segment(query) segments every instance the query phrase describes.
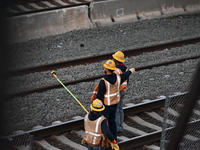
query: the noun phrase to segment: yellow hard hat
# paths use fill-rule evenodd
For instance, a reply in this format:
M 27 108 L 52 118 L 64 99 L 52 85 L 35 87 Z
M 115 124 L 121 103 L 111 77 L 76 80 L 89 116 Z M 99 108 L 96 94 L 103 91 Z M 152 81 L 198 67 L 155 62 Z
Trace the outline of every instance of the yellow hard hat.
M 118 51 L 111 56 L 116 60 L 120 62 L 125 62 L 124 55 L 124 53 L 120 51 Z
M 97 99 L 95 99 L 90 106 L 91 110 L 93 110 L 99 112 L 104 110 L 105 108 L 105 107 L 102 102 L 101 100 Z
M 116 66 L 114 61 L 110 59 L 106 61 L 106 64 L 105 62 L 103 66 L 108 69 L 112 70 L 116 70 Z

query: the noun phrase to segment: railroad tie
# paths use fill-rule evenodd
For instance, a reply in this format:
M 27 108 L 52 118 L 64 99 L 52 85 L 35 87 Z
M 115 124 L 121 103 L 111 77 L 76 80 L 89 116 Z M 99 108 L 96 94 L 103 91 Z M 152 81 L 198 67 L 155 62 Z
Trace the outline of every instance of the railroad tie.
M 81 3 L 81 2 L 74 0 L 69 0 L 70 2 L 77 3 L 75 4 Z
M 155 145 L 144 145 L 143 150 L 160 150 L 160 147 L 159 147 Z
M 66 5 L 71 5 L 60 0 L 56 0 L 54 1 L 60 4 L 65 6 Z
M 117 139 L 121 141 L 125 141 L 130 139 L 124 136 L 117 136 Z
M 134 103 L 126 103 L 125 106 L 127 107 L 135 105 Z
M 18 146 L 17 149 L 20 150 L 27 150 L 31 149 L 29 145 L 25 146 Z
M 75 131 L 77 130 L 72 130 L 71 133 L 75 134 L 81 138 L 83 138 L 85 132 L 83 130 Z
M 49 7 L 56 7 L 56 6 L 46 1 L 41 1 L 42 4 L 43 2 L 43 4 L 48 6 Z
M 39 140 L 41 141 L 34 140 L 34 143 L 38 145 L 47 150 L 61 150 L 57 148 L 49 144 L 49 143 L 44 140 Z
M 93 2 L 95 0 L 84 0 L 87 2 Z
M 145 112 L 146 114 L 155 119 L 161 122 L 163 122 L 163 117 L 162 117 L 155 112 Z M 175 124 L 175 122 L 168 119 L 167 118 L 166 123 L 174 126 Z
M 34 8 L 40 10 L 38 9 L 42 9 L 44 8 L 40 6 L 35 3 L 27 3 Z
M 24 11 L 29 11 L 31 10 L 27 8 L 22 5 L 17 5 L 15 6 Z
M 200 134 L 200 131 L 199 130 L 195 131 L 199 134 Z
M 17 11 L 9 7 L 7 7 L 6 10 L 11 13 L 16 13 L 20 11 Z
M 124 123 L 123 124 L 124 130 L 126 130 L 132 132 L 134 134 L 139 135 L 143 135 L 147 134 L 147 133 L 138 129 L 131 127 Z
M 200 140 L 200 139 L 194 136 L 188 134 L 184 136 L 184 138 L 191 141 L 195 141 L 195 142 Z
M 167 110 L 169 114 L 173 115 L 174 116 L 179 117 L 179 113 L 173 109 L 172 108 L 168 108 Z
M 200 115 L 200 111 L 196 110 L 193 110 L 194 114 L 198 115 L 199 117 Z
M 26 150 L 30 149 L 30 145 L 19 145 L 21 146 L 16 146 L 16 149 L 21 150 Z M 20 134 L 25 132 L 22 130 L 16 130 L 18 131 L 14 131 L 13 134 Z
M 58 136 L 54 135 L 51 137 L 63 143 L 64 144 L 69 146 L 75 149 L 82 150 L 86 150 L 88 149 L 80 144 L 78 144 L 70 140 L 66 137 L 63 135 Z
M 163 129 L 160 127 L 145 121 L 139 117 L 137 116 L 131 117 L 133 116 L 128 116 L 128 118 L 143 126 L 145 126 L 152 129 L 158 131 Z

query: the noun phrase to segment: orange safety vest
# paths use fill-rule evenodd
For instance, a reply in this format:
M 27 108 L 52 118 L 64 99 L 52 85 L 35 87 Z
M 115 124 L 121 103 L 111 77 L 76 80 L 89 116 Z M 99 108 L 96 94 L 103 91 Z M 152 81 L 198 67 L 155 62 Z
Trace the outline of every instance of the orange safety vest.
M 101 79 L 104 80 L 106 88 L 106 93 L 104 95 L 104 105 L 110 106 L 111 105 L 117 104 L 119 102 L 120 96 L 119 90 L 120 86 L 121 79 L 119 75 L 117 75 L 117 80 L 114 85 L 110 84 L 108 81 L 103 78 Z M 90 99 L 90 101 L 94 101 L 92 100 L 96 99 L 97 92 L 98 90 L 98 86 L 100 85 L 96 85 L 93 91 L 93 93 Z
M 101 124 L 104 119 L 107 119 L 103 116 L 102 116 L 97 119 L 93 121 L 89 120 L 88 118 L 88 114 L 87 114 L 84 119 L 84 124 L 85 132 L 84 137 L 83 137 L 87 144 L 91 146 L 98 146 L 107 147 L 109 146 L 108 139 L 107 139 L 105 134 L 102 132 L 101 128 Z
M 127 87 L 127 80 L 125 80 L 120 86 L 120 91 L 125 91 L 126 93 Z M 120 71 L 122 70 L 118 68 L 113 72 L 117 74 L 122 74 L 124 72 Z
M 98 89 L 99 84 L 97 85 L 96 85 L 93 91 L 92 95 L 90 99 L 90 101 L 94 101 L 95 100 L 97 95 Z

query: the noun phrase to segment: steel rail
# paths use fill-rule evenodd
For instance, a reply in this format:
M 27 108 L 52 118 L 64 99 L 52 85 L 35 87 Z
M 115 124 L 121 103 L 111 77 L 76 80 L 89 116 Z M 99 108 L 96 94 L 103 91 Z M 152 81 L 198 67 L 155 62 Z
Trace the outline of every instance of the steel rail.
M 59 84 L 53 84 L 55 85 L 51 85 L 38 88 L 22 91 L 20 92 L 7 95 L 4 96 L 7 98 L 11 98 L 19 96 L 24 96 L 31 93 L 38 92 L 42 92 L 50 89 L 59 88 L 63 86 Z M 187 57 L 186 58 L 178 59 L 170 61 L 164 62 L 159 63 L 145 66 L 137 67 L 136 66 L 135 70 L 138 71 L 146 69 L 150 69 L 154 67 L 164 66 L 169 65 L 175 63 L 180 63 L 186 60 L 191 59 L 195 59 L 200 58 L 200 55 L 197 56 Z M 83 82 L 93 81 L 97 79 L 101 79 L 99 78 L 103 77 L 103 73 L 102 75 L 94 76 L 82 79 L 72 81 L 64 82 L 62 83 L 67 86 L 68 85 L 72 85 Z
M 71 131 L 71 130 L 83 128 L 84 121 L 83 117 L 82 119 L 78 119 L 70 121 L 65 122 L 57 125 L 53 125 L 49 126 L 39 129 L 32 130 L 19 134 L 17 134 L 10 137 L 13 137 L 18 136 L 22 134 L 29 134 L 34 136 L 34 139 L 39 139 L 47 137 L 53 135 L 53 134 L 56 135 L 60 134 L 64 132 Z M 143 112 L 147 110 L 149 110 L 159 108 L 164 106 L 166 98 L 159 98 L 161 99 L 152 100 L 152 101 L 139 104 L 133 105 L 134 106 L 125 107 L 123 108 L 124 112 L 124 116 L 127 116 L 131 114 L 135 114 Z M 172 101 L 176 99 L 180 98 L 187 95 L 189 93 L 185 92 L 178 95 L 174 95 L 170 96 L 170 100 Z
M 144 135 L 135 137 L 128 140 L 123 141 L 118 143 L 118 144 L 121 150 L 122 149 L 130 149 L 140 146 L 144 145 L 148 143 L 159 141 L 160 141 L 162 130 L 158 131 L 157 131 Z M 200 120 L 197 120 L 189 122 L 187 128 L 189 128 L 189 129 L 195 126 L 200 127 Z M 166 129 L 166 132 L 172 132 L 174 129 L 174 127 L 170 127 Z M 108 150 L 111 150 L 111 148 L 108 148 Z
M 98 62 L 103 60 L 110 59 L 113 53 L 108 53 L 106 54 L 102 54 L 102 55 L 86 57 L 72 60 L 65 61 L 54 63 L 38 66 L 28 68 L 18 69 L 20 70 L 15 70 L 8 72 L 7 76 L 14 76 L 21 75 L 29 73 L 45 71 L 49 70 L 53 70 L 77 65 L 81 65 L 86 64 Z M 185 40 L 169 42 L 155 45 L 138 48 L 133 49 L 125 50 L 123 52 L 126 56 L 127 57 L 139 55 L 146 52 L 151 52 L 163 50 L 167 48 L 169 49 L 172 48 L 176 47 L 180 47 L 184 45 L 199 43 L 200 41 L 200 37 L 195 37 L 197 38 L 185 39 Z
M 3 138 L 2 141 L 4 141 L 4 143 L 12 141 L 13 143 L 19 139 L 24 137 L 25 134 L 33 136 L 34 140 L 40 140 L 49 137 L 53 135 L 58 135 L 72 130 L 76 130 L 83 129 L 84 121 L 83 119 L 75 119 L 77 120 L 68 121 L 57 125 L 53 125 L 38 129 L 33 130 L 18 134 Z M 131 138 L 130 139 L 119 142 L 118 144 L 121 149 L 130 149 L 150 143 L 160 141 L 162 130 L 160 130 L 143 135 Z M 125 107 L 123 108 L 125 113 L 123 114 L 126 116 L 130 115 L 130 113 L 135 114 L 143 112 L 148 108 L 148 110 L 150 110 L 158 108 L 163 107 L 166 99 L 162 98 L 163 99 L 157 99 L 150 102 L 142 103 L 143 104 L 134 105 L 130 107 Z M 198 126 L 200 129 L 200 120 L 195 120 L 188 123 L 187 127 L 189 130 L 191 126 Z M 170 100 L 172 101 L 178 99 L 176 98 L 184 97 L 189 93 L 185 92 L 178 95 L 174 95 L 170 96 Z M 166 129 L 166 132 L 170 132 L 175 129 L 173 128 L 175 127 L 170 127 Z M 110 150 L 110 147 L 106 149 Z
M 119 142 L 118 144 L 121 150 L 122 149 L 130 149 L 150 143 L 160 141 L 161 136 L 162 132 L 162 130 L 158 131 L 157 131 L 143 135 L 131 138 L 130 139 Z M 51 130 L 49 127 L 48 129 L 42 128 L 43 129 L 33 130 L 28 132 L 22 133 L 15 135 L 14 135 L 1 139 L 4 143 L 8 142 L 9 143 L 8 139 L 12 139 L 13 144 L 14 142 L 14 141 L 24 137 L 25 133 L 26 134 L 34 136 L 34 140 L 39 140 L 43 138 L 48 137 L 52 135 L 58 134 L 58 132 L 53 132 L 56 130 Z M 196 120 L 188 123 L 187 127 L 190 131 L 191 127 L 196 126 L 200 127 L 200 120 Z M 166 129 L 166 132 L 172 132 L 174 129 L 174 127 L 170 127 Z M 78 119 L 80 120 L 74 120 L 77 121 L 76 124 L 82 124 L 83 126 L 83 119 Z M 72 124 L 69 126 L 71 130 L 75 130 L 78 126 L 73 127 L 73 124 Z M 67 126 L 61 126 L 65 129 L 68 129 Z M 111 148 L 107 148 L 107 150 L 111 150 Z M 50 134 L 45 134 L 47 132 Z M 65 132 L 67 131 L 62 131 Z M 56 126 L 58 126 L 57 124 Z M 70 131 L 69 129 L 68 131 Z

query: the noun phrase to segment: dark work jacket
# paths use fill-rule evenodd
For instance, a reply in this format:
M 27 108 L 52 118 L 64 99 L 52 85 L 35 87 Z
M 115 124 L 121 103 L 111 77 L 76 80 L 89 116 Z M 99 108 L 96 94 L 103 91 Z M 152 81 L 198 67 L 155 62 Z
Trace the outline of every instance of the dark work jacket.
M 127 68 L 125 64 L 124 63 L 120 63 L 120 64 L 115 67 L 118 68 L 119 68 L 123 73 L 126 72 Z M 127 85 L 129 83 L 129 79 L 127 79 Z
M 106 92 L 106 88 L 104 80 L 101 79 L 99 83 L 98 91 L 97 94 L 96 98 L 101 100 L 103 103 L 104 95 Z M 111 73 L 113 74 L 105 75 L 102 77 L 106 80 L 111 84 L 114 84 L 115 83 L 117 79 L 117 75 L 115 73 Z M 119 74 L 121 78 L 121 83 L 119 84 L 121 84 L 126 80 L 128 79 L 131 73 L 131 71 L 127 70 L 129 71 L 127 71 L 124 73 L 123 74 Z
M 101 127 L 102 131 L 111 142 L 115 140 L 114 139 L 111 132 L 110 131 L 108 125 L 106 121 L 106 120 L 105 118 L 102 122 Z M 88 116 L 88 119 L 92 121 L 97 119 L 103 115 L 100 113 L 96 114 L 91 111 Z
M 124 73 L 127 69 L 126 65 L 124 63 L 121 63 L 115 67 L 118 68 Z

